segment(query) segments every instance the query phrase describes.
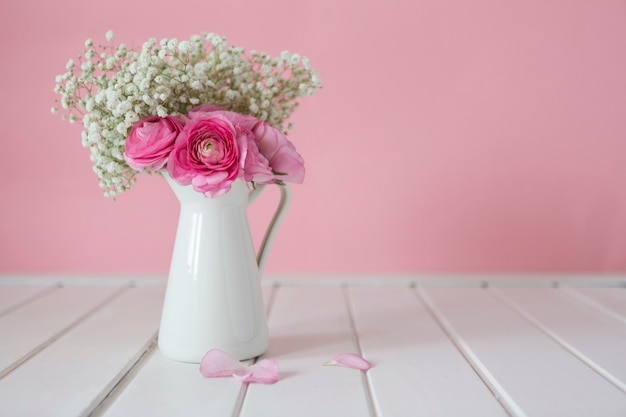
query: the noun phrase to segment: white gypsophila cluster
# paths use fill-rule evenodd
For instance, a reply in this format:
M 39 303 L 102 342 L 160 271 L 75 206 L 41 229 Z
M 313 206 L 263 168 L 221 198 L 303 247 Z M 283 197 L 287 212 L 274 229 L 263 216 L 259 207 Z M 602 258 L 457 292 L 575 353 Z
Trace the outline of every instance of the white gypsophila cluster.
M 285 51 L 278 57 L 255 51 L 247 53 L 241 48 L 227 45 L 225 37 L 214 34 L 193 35 L 189 40 L 163 39 L 159 42 L 153 38 L 144 43 L 141 51 L 130 50 L 124 44 L 95 46 L 92 40 L 88 39 L 78 61 L 68 60 L 65 73 L 57 76 L 55 91 L 62 96 L 51 110 L 71 122 L 82 121 L 84 128 L 82 135 L 82 145 L 90 149 L 95 171 L 106 196 L 111 198 L 133 186 L 137 172 L 127 165 L 123 156 L 127 136 L 135 122 L 146 117 L 185 114 L 192 108 L 200 104 L 214 104 L 239 113 L 251 115 L 281 130 L 285 130 L 285 122 L 296 108 L 298 98 L 310 95 L 322 85 L 306 58 Z M 106 34 L 107 41 L 113 40 L 113 31 Z

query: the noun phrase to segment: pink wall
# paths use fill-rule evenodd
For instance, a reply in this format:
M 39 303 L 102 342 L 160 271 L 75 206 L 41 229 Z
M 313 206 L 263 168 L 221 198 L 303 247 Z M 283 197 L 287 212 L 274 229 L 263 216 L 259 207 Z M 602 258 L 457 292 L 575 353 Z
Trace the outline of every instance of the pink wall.
M 294 187 L 294 202 L 269 261 L 267 272 L 339 272 L 626 271 L 626 1 L 514 1 L 368 0 L 171 1 L 3 0 L 0 7 L 2 151 L 0 170 L 0 273 L 20 272 L 133 273 L 166 273 L 177 219 L 177 202 L 160 179 L 142 177 L 137 186 L 114 203 L 102 197 L 86 151 L 80 144 L 80 128 L 50 114 L 55 75 L 63 71 L 66 60 L 79 52 L 86 37 L 103 38 L 105 31 L 113 28 L 119 41 L 140 45 L 147 37 L 184 37 L 207 30 L 226 35 L 233 44 L 274 53 L 287 49 L 307 55 L 324 80 L 325 90 L 305 100 L 293 119 L 296 125 L 290 136 L 307 161 L 308 177 L 303 185 Z M 251 212 L 255 238 L 259 236 L 276 194 L 273 189 Z

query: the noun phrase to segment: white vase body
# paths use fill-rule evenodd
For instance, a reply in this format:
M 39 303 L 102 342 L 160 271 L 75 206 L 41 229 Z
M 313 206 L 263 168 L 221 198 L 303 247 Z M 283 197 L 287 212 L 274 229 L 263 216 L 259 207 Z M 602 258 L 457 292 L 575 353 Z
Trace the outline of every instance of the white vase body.
M 289 195 L 287 190 L 281 194 L 281 202 L 262 245 L 257 261 L 247 219 L 247 206 L 252 199 L 247 186 L 242 180 L 235 180 L 230 191 L 218 198 L 209 198 L 194 190 L 192 186 L 180 186 L 165 173 L 164 175 L 180 202 L 180 215 L 170 267 L 158 339 L 159 349 L 165 357 L 184 362 L 199 363 L 204 354 L 211 348 L 218 348 L 242 360 L 258 356 L 267 350 L 269 340 L 266 316 L 260 285 L 261 271 L 269 244 L 287 207 Z

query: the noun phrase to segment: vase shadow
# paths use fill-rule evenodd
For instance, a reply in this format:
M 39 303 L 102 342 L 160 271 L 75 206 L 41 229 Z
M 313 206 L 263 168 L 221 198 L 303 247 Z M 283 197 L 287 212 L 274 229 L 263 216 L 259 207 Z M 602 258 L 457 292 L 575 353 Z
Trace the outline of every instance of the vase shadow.
M 293 356 L 308 356 L 321 355 L 325 356 L 337 354 L 337 344 L 340 339 L 339 335 L 331 333 L 313 333 L 311 334 L 302 334 L 270 336 L 270 343 L 269 348 L 264 356 L 278 358 L 289 358 Z

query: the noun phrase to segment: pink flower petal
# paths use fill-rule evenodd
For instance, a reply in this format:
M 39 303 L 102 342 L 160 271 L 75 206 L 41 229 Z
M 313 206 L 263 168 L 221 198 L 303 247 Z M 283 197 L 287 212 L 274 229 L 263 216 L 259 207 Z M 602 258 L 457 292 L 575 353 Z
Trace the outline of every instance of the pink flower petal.
M 203 376 L 207 378 L 222 377 L 232 377 L 244 383 L 254 383 L 273 384 L 279 380 L 279 367 L 277 361 L 273 359 L 264 359 L 248 367 L 244 366 L 235 358 L 227 353 L 217 349 L 211 349 L 203 357 L 200 364 L 200 371 Z
M 232 376 L 244 383 L 254 382 L 252 383 L 275 384 L 279 379 L 279 367 L 277 361 L 273 359 L 264 359 L 248 367 L 243 370 L 234 372 Z
M 352 353 L 342 353 L 335 356 L 330 360 L 324 363 L 323 365 L 328 366 L 340 366 L 354 369 L 358 369 L 362 371 L 366 371 L 372 367 L 371 363 L 366 360 L 362 357 L 356 354 Z
M 201 360 L 200 367 L 200 371 L 203 376 L 207 378 L 214 377 L 227 377 L 232 376 L 235 372 L 239 372 L 245 368 L 238 360 L 225 352 L 218 349 L 210 349 Z

